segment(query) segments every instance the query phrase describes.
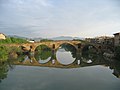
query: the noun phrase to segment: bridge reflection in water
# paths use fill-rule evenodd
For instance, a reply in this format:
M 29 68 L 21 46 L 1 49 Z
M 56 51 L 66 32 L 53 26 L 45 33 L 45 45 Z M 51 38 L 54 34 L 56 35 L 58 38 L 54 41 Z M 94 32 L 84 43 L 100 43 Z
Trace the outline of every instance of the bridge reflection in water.
M 66 44 L 62 44 L 57 50 L 51 49 L 43 45 L 37 47 L 34 53 L 29 53 L 25 55 L 17 55 L 14 53 L 10 55 L 14 55 L 13 59 L 12 57 L 7 60 L 7 62 L 0 63 L 0 88 L 4 88 L 1 90 L 11 90 L 14 88 L 18 88 L 19 90 L 19 84 L 27 89 L 36 90 L 35 86 L 36 88 L 41 87 L 42 83 L 46 82 L 48 83 L 49 81 L 53 83 L 52 84 L 48 84 L 53 87 L 54 88 L 50 89 L 49 86 L 44 86 L 46 87 L 50 90 L 59 89 L 52 86 L 56 86 L 57 84 L 62 87 L 62 89 L 59 90 L 63 90 L 63 86 L 64 87 L 68 87 L 64 89 L 66 89 L 70 86 L 71 86 L 69 90 L 77 90 L 81 89 L 81 87 L 85 86 L 85 90 L 89 88 L 91 89 L 89 90 L 100 90 L 102 86 L 103 88 L 110 87 L 106 89 L 112 90 L 115 88 L 119 88 L 119 82 L 118 78 L 120 78 L 120 62 L 118 61 L 103 57 L 102 54 L 97 53 L 97 51 L 94 47 L 90 46 L 91 47 L 85 47 L 82 52 L 77 50 L 71 45 Z M 91 88 L 92 84 L 95 88 Z M 15 69 L 11 71 L 10 70 L 10 69 Z M 45 67 L 50 67 L 48 68 L 43 68 Z M 58 69 L 53 69 L 55 68 L 60 68 Z M 33 66 L 37 66 L 38 67 L 33 67 Z M 87 67 L 88 68 L 83 68 L 83 67 Z M 86 89 L 86 85 L 88 86 Z M 120 89 L 116 89 L 114 90 L 118 90 Z M 73 82 L 70 84 L 68 83 Z M 26 66 L 21 66 L 24 65 Z M 90 67 L 93 66 L 95 67 Z M 116 79 L 115 76 L 117 77 Z M 66 81 L 68 82 L 63 82 Z M 63 84 L 62 86 L 60 85 Z M 77 86 L 75 85 L 78 84 Z
M 113 70 L 113 74 L 117 77 L 120 77 L 120 62 L 115 61 L 110 59 L 105 59 L 102 55 L 98 54 L 97 55 L 97 50 L 94 48 L 89 48 L 91 47 L 85 48 L 82 52 L 81 54 L 81 52 L 77 52 L 77 51 L 72 45 L 66 44 L 64 44 L 60 46 L 56 52 L 56 50 L 52 50 L 49 48 L 43 45 L 42 45 L 36 49 L 34 54 L 23 55 L 18 57 L 18 58 L 11 63 L 14 65 L 19 65 L 36 66 L 46 67 L 61 68 L 69 68 L 67 69 L 72 68 L 78 68 L 92 66 L 97 65 L 101 65 L 107 67 L 108 67 Z
M 96 48 L 92 47 L 85 47 L 82 52 L 75 49 L 75 47 L 69 44 L 62 44 L 57 50 L 51 49 L 48 47 L 44 45 L 41 45 L 37 47 L 34 53 L 29 53 L 26 55 L 18 55 L 18 57 L 13 59 L 9 58 L 7 63 L 1 63 L 0 67 L 2 71 L 1 70 L 1 74 L 4 74 L 4 72 L 6 73 L 9 69 L 10 66 L 10 68 L 14 68 L 15 65 L 19 65 L 32 66 L 49 67 L 56 68 L 63 68 L 61 69 L 67 68 L 65 69 L 74 68 L 79 68 L 93 66 L 97 65 L 101 65 L 113 70 L 113 74 L 117 77 L 120 77 L 120 62 L 113 60 L 112 60 L 108 58 L 104 58 L 101 54 L 97 53 L 97 52 Z M 5 76 L 6 78 L 6 74 L 2 76 Z M 9 67 L 7 66 L 9 65 Z
M 54 67 L 67 68 L 72 68 L 89 65 L 97 65 L 102 64 L 105 62 L 101 62 L 101 60 L 98 54 L 96 54 L 96 51 L 92 50 L 90 53 L 88 49 L 88 51 L 83 51 L 82 55 L 81 52 L 77 52 L 77 51 L 72 45 L 68 44 L 63 44 L 58 48 L 57 52 L 56 50 L 52 50 L 46 46 L 44 45 L 42 45 L 35 50 L 35 54 L 32 55 L 30 54 L 23 56 L 22 60 L 15 60 L 17 61 L 13 63 L 23 65 L 42 66 Z

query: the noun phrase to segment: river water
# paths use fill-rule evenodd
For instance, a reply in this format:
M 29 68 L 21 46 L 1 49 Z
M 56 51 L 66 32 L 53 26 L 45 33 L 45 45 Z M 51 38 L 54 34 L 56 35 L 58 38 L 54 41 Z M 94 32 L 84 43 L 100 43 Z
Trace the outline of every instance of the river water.
M 33 56 L 31 59 L 30 56 L 25 56 L 21 59 L 23 59 L 22 62 L 18 63 L 17 59 L 11 62 L 12 60 L 6 63 L 3 63 L 0 67 L 0 90 L 120 90 L 120 62 L 116 61 L 113 61 L 109 59 L 106 60 L 98 55 L 98 56 L 95 54 L 98 58 L 96 58 L 93 54 L 93 56 L 85 54 L 87 56 L 81 56 L 81 54 L 76 54 L 70 50 L 65 48 L 60 48 L 53 56 L 53 58 L 49 53 L 49 52 L 42 54 L 43 53 L 36 54 L 39 56 Z M 33 63 L 33 57 L 39 63 Z M 46 54 L 45 56 L 43 55 Z M 51 59 L 51 63 L 50 61 Z

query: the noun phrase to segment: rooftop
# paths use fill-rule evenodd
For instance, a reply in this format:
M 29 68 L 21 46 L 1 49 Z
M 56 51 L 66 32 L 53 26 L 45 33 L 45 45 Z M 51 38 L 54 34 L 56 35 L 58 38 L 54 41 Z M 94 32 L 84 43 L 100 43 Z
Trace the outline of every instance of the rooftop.
M 115 35 L 119 35 L 120 33 L 119 31 L 118 33 L 112 34 Z

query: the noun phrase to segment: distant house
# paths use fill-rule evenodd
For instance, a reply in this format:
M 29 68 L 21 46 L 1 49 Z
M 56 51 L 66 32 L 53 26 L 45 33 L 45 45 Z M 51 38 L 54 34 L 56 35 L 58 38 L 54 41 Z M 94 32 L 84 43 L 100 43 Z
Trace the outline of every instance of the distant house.
M 28 42 L 32 43 L 36 42 L 33 40 L 28 40 Z
M 98 37 L 100 45 L 101 44 L 108 45 L 112 45 L 113 47 L 114 43 L 114 38 L 109 36 L 100 36 L 102 37 Z
M 115 33 L 114 36 L 114 45 L 116 46 L 120 46 L 120 31 L 119 33 Z
M 91 43 L 101 44 L 106 45 L 114 45 L 114 38 L 113 37 L 103 36 L 99 36 L 101 37 L 90 38 L 86 38 L 85 40 Z
M 92 43 L 98 43 L 98 39 L 96 38 L 85 38 L 85 41 Z
M 6 36 L 4 34 L 0 33 L 0 40 L 5 40 L 6 38 Z

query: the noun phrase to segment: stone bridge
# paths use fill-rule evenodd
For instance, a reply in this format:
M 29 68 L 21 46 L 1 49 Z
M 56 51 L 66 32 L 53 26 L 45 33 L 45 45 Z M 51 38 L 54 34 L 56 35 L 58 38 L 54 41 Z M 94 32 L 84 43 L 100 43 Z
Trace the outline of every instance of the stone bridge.
M 51 50 L 55 50 L 55 51 L 61 46 L 59 45 L 65 44 L 69 44 L 75 47 L 76 50 L 80 52 L 81 51 L 86 47 L 88 48 L 93 47 L 97 50 L 97 52 L 112 51 L 113 52 L 114 51 L 113 47 L 106 45 L 97 44 L 91 43 L 87 43 L 79 41 L 67 40 L 68 41 L 63 40 L 59 41 L 61 40 L 57 41 L 52 41 L 40 42 L 30 43 L 16 44 L 10 44 L 6 46 L 9 46 L 22 47 L 23 50 L 34 52 L 38 46 L 43 45 L 44 45 L 48 46 Z
M 82 43 L 79 41 L 50 41 L 46 42 L 40 42 L 30 43 L 16 44 L 9 44 L 9 46 L 22 47 L 23 47 L 24 50 L 30 50 L 31 48 L 31 51 L 35 51 L 37 47 L 41 45 L 45 45 L 49 47 L 51 49 L 57 50 L 60 46 L 60 45 L 65 44 L 69 44 L 73 46 L 77 49 L 80 48 Z
M 75 47 L 77 50 L 77 45 L 82 43 L 79 41 L 53 41 L 51 42 L 46 42 L 34 43 L 30 46 L 33 46 L 31 47 L 33 52 L 34 51 L 35 51 L 36 48 L 41 45 L 45 45 L 52 49 L 56 49 L 55 50 L 59 48 L 60 46 L 61 45 L 66 43 L 71 45 Z M 25 46 L 26 48 L 26 45 L 22 45 Z M 29 44 L 28 47 L 29 49 Z

